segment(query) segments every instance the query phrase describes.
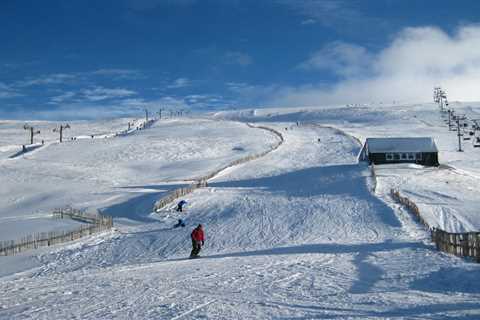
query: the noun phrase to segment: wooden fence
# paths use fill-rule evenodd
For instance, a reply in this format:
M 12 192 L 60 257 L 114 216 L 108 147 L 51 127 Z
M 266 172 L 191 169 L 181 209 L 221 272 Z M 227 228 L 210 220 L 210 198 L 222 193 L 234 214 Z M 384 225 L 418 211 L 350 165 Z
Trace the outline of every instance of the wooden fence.
M 61 219 L 65 218 L 69 218 L 73 220 L 91 224 L 98 224 L 107 225 L 111 224 L 113 227 L 112 217 L 104 215 L 97 213 L 89 213 L 70 207 L 64 207 L 66 208 L 55 209 L 53 213 L 53 217 Z
M 14 255 L 27 250 L 68 242 L 106 230 L 113 228 L 113 221 L 112 217 L 102 215 L 98 214 L 90 215 L 71 208 L 67 208 L 65 209 L 56 209 L 54 212 L 54 217 L 59 218 L 70 218 L 84 222 L 88 222 L 88 225 L 82 225 L 78 228 L 71 231 L 57 231 L 37 233 L 23 237 L 19 240 L 5 241 L 0 241 L 0 255 Z
M 431 239 L 435 244 L 437 249 L 443 252 L 456 255 L 456 256 L 473 258 L 476 262 L 480 263 L 480 232 L 454 233 L 447 232 L 438 228 L 431 228 L 424 218 L 423 218 L 417 205 L 412 201 L 406 197 L 400 195 L 399 191 L 391 189 L 391 194 L 392 198 L 408 208 L 426 228 L 430 230 L 431 234 Z
M 392 198 L 409 209 L 411 213 L 413 213 L 419 222 L 425 226 L 426 228 L 430 230 L 431 228 L 424 218 L 423 218 L 417 205 L 407 197 L 401 196 L 398 190 L 391 189 L 391 194 Z
M 282 134 L 275 130 L 267 127 L 261 126 L 254 126 L 248 123 L 246 124 L 251 128 L 256 128 L 266 130 L 274 134 L 279 138 L 279 142 L 271 148 L 261 153 L 244 157 L 233 161 L 223 167 L 214 171 L 207 175 L 202 177 L 196 178 L 196 182 L 186 187 L 176 189 L 170 192 L 155 203 L 154 207 L 154 211 L 157 211 L 164 207 L 168 204 L 177 199 L 191 193 L 195 190 L 200 188 L 207 187 L 208 185 L 207 181 L 217 175 L 224 170 L 233 166 L 237 165 L 260 158 L 273 151 L 277 149 L 284 142 L 284 138 Z
M 177 199 L 191 193 L 195 190 L 199 188 L 206 187 L 208 182 L 204 181 L 200 181 L 195 184 L 192 184 L 186 187 L 176 189 L 170 192 L 155 203 L 154 207 L 154 211 L 156 211 L 164 207 L 168 204 Z
M 372 183 L 372 192 L 374 193 L 376 192 L 377 184 L 377 176 L 375 166 L 373 163 L 370 166 L 371 171 Z
M 451 233 L 435 228 L 431 229 L 431 236 L 432 240 L 435 244 L 438 250 L 459 256 L 464 257 L 469 257 L 474 258 L 476 262 L 480 263 L 480 232 L 458 233 Z

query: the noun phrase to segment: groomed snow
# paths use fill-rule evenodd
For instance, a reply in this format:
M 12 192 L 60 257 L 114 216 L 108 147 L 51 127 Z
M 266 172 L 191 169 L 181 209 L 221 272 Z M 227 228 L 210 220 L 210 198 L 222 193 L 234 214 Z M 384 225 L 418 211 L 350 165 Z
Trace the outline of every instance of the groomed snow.
M 280 131 L 286 140 L 279 148 L 262 158 L 226 170 L 209 181 L 209 187 L 196 191 L 187 197 L 187 211 L 179 214 L 168 207 L 157 213 L 147 213 L 147 207 L 166 190 L 184 185 L 184 181 L 214 170 L 243 155 L 266 150 L 277 142 L 274 135 L 233 122 L 192 119 L 172 121 L 131 136 L 128 144 L 123 144 L 123 138 L 106 140 L 100 145 L 87 141 L 79 145 L 55 145 L 34 154 L 35 164 L 42 163 L 42 172 L 56 173 L 56 179 L 79 187 L 78 195 L 65 192 L 65 197 L 86 208 L 100 208 L 115 215 L 116 230 L 67 244 L 11 257 L 2 257 L 0 318 L 77 319 L 318 319 L 474 319 L 480 316 L 480 265 L 437 252 L 428 240 L 428 235 L 405 210 L 388 197 L 389 187 L 396 187 L 419 202 L 422 211 L 435 206 L 449 206 L 445 201 L 452 191 L 452 179 L 458 187 L 465 177 L 476 182 L 476 168 L 471 161 L 478 155 L 473 149 L 460 155 L 455 154 L 453 134 L 447 132 L 431 105 L 389 107 L 372 105 L 323 109 L 285 109 L 255 110 L 217 114 L 214 118 L 253 121 Z M 369 168 L 355 160 L 361 146 L 354 138 L 339 131 L 322 125 L 333 126 L 361 139 L 387 132 L 403 136 L 435 136 L 443 167 L 433 169 L 414 166 L 380 166 L 377 191 L 373 194 Z M 188 260 L 191 228 L 199 223 L 205 224 L 207 240 L 200 260 Z M 21 159 L 1 164 L 34 181 L 48 181 L 50 175 L 38 176 L 32 166 L 21 165 Z M 459 193 L 457 206 L 479 207 L 474 198 L 468 204 Z M 179 217 L 186 219 L 187 228 L 171 229 Z M 155 141 L 171 136 L 171 143 L 156 147 Z M 114 187 L 137 195 L 129 197 L 113 192 Z M 85 172 L 86 177 L 78 180 L 72 171 Z M 441 179 L 449 179 L 448 188 L 442 189 Z M 51 161 L 68 150 L 63 160 Z M 45 183 L 43 189 L 50 190 L 53 184 Z M 466 222 L 476 217 L 461 216 Z M 51 206 L 58 201 L 44 201 Z M 92 161 L 97 156 L 103 161 Z
M 50 144 L 42 148 L 16 159 L 0 160 L 0 219 L 8 219 L 8 224 L 0 224 L 0 240 L 15 240 L 7 237 L 17 230 L 26 233 L 49 231 L 39 227 L 25 225 L 25 219 L 40 219 L 52 213 L 55 208 L 68 206 L 93 212 L 99 210 L 113 216 L 135 222 L 147 220 L 155 201 L 177 184 L 187 184 L 197 177 L 207 174 L 219 166 L 227 164 L 234 160 L 263 151 L 276 143 L 275 136 L 262 130 L 252 129 L 241 123 L 195 119 L 170 119 L 157 122 L 149 129 L 138 131 L 128 136 L 96 139 L 83 139 Z M 97 131 L 103 123 L 91 123 L 88 132 Z M 56 225 L 62 230 L 63 224 L 51 219 L 51 224 Z M 15 228 L 13 221 L 18 221 L 19 228 Z
M 458 152 L 458 138 L 455 131 L 449 131 L 446 121 L 448 117 L 442 116 L 436 104 L 427 103 L 425 104 L 381 104 L 340 106 L 328 108 L 276 109 L 264 109 L 220 112 L 215 114 L 215 118 L 249 121 L 266 121 L 272 123 L 280 121 L 311 123 L 339 128 L 344 132 L 365 142 L 366 138 L 377 137 L 433 137 L 439 150 L 440 168 L 425 168 L 412 165 L 387 165 L 377 166 L 379 174 L 377 195 L 387 199 L 391 188 L 395 188 L 413 200 L 421 209 L 430 225 L 451 232 L 480 231 L 480 199 L 477 194 L 480 189 L 480 148 L 473 148 L 473 140 L 462 140 L 462 148 L 465 152 Z M 470 119 L 480 119 L 480 105 L 476 103 L 451 102 L 450 107 L 455 109 L 457 114 L 464 114 Z

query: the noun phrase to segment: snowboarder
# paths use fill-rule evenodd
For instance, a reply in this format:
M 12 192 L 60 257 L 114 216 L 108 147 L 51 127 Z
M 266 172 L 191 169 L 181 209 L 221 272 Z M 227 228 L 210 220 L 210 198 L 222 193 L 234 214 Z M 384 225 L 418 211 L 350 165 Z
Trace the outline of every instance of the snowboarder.
M 192 231 L 191 235 L 192 245 L 192 250 L 190 256 L 190 258 L 195 258 L 199 257 L 198 254 L 200 253 L 201 249 L 204 244 L 204 233 L 203 228 L 201 224 L 200 224 Z
M 177 205 L 176 210 L 178 212 L 182 212 L 183 210 L 184 205 L 188 204 L 187 203 L 185 200 L 181 200 Z
M 174 228 L 181 227 L 185 227 L 185 223 L 182 219 L 178 219 L 178 222 L 172 227 Z

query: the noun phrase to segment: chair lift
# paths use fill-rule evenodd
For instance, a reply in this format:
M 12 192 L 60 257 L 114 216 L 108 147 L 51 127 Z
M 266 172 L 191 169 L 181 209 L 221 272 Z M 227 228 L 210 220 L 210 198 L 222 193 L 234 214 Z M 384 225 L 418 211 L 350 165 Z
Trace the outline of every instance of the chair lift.
M 480 146 L 480 137 L 475 137 L 473 144 L 474 149 L 475 148 L 479 148 Z
M 471 140 L 471 136 L 470 135 L 468 131 L 467 133 L 468 124 L 469 123 L 465 122 L 464 121 L 462 130 L 463 132 L 463 140 Z
M 480 137 L 475 134 L 477 133 L 475 132 L 480 131 L 480 127 L 479 122 L 480 122 L 478 119 L 474 119 L 472 120 L 474 124 L 472 126 L 473 132 L 473 136 L 471 133 L 472 131 L 470 131 L 470 135 L 473 137 L 473 147 L 476 148 L 480 148 Z

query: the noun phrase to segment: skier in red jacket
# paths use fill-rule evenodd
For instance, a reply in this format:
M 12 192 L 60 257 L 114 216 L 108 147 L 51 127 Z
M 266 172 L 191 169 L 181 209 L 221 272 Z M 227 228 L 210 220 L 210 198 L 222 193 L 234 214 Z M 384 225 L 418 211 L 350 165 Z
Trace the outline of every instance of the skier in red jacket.
M 200 224 L 192 231 L 191 235 L 192 243 L 192 252 L 191 250 L 190 258 L 196 258 L 201 250 L 201 249 L 204 244 L 204 233 L 203 228 L 201 224 Z

